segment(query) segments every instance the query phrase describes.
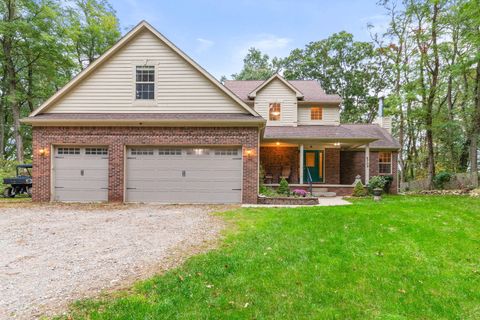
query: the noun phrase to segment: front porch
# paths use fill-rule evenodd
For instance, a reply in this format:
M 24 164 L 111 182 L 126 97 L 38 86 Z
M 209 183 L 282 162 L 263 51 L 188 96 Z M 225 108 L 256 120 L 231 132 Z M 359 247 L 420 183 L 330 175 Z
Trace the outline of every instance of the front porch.
M 286 179 L 292 189 L 302 189 L 309 190 L 311 185 L 314 194 L 322 196 L 351 195 L 357 176 L 361 176 L 362 183 L 367 184 L 373 168 L 370 163 L 371 154 L 369 144 L 349 141 L 303 141 L 295 142 L 278 140 L 280 141 L 264 141 L 260 149 L 260 161 L 264 174 L 264 184 L 275 189 L 282 178 Z M 364 149 L 356 149 L 364 145 Z

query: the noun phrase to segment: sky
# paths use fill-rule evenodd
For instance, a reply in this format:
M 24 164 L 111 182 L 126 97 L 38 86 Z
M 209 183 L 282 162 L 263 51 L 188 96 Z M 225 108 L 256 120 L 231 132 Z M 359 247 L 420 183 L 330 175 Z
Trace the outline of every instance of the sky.
M 123 35 L 141 20 L 146 20 L 198 63 L 217 78 L 224 75 L 228 78 L 241 70 L 244 58 L 250 47 L 255 47 L 270 56 L 285 57 L 295 48 L 302 48 L 310 42 L 323 39 L 334 33 L 344 30 L 353 34 L 357 41 L 370 41 L 370 32 L 367 27 L 368 23 L 374 24 L 379 31 L 385 27 L 387 19 L 382 8 L 375 4 L 378 0 L 232 0 L 109 0 L 119 17 Z

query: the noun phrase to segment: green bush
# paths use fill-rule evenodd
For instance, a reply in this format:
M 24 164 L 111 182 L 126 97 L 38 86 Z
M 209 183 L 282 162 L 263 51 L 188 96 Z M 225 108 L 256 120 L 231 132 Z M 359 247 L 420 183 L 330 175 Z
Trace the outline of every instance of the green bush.
M 289 185 L 286 179 L 284 178 L 282 178 L 280 182 L 279 186 L 277 190 L 277 193 L 283 195 L 287 195 L 287 197 L 290 193 L 290 190 Z
M 391 186 L 393 182 L 393 176 L 389 175 L 385 176 L 383 176 L 385 181 L 384 191 L 385 193 L 389 193 L 390 191 Z
M 386 181 L 384 176 L 375 176 L 371 177 L 367 186 L 369 193 L 373 193 L 373 190 L 377 188 L 379 188 L 383 190 L 385 189 Z
M 437 189 L 444 189 L 446 183 L 450 181 L 453 176 L 453 174 L 448 172 L 441 172 L 436 175 L 435 175 L 433 180 L 434 186 Z
M 363 197 L 367 195 L 367 191 L 361 181 L 358 181 L 355 185 L 354 190 L 353 188 L 352 196 L 357 197 Z
M 4 160 L 0 159 L 0 190 L 3 184 L 3 179 L 9 177 L 15 177 L 16 173 L 16 167 L 18 163 L 17 161 L 9 160 Z
M 266 186 L 262 184 L 259 188 L 259 193 L 264 196 L 271 197 L 275 196 L 276 194 L 275 190 Z
M 261 164 L 259 167 L 259 185 L 261 189 L 262 187 L 263 186 L 264 186 L 265 175 L 265 171 L 263 166 Z

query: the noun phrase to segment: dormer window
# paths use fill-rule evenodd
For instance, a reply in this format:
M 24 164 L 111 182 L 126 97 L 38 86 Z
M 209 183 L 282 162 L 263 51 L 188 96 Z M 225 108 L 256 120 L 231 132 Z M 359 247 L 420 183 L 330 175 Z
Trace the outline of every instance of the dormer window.
M 311 119 L 312 120 L 322 120 L 323 118 L 323 108 L 319 107 L 311 107 L 310 111 Z
M 280 103 L 270 103 L 269 108 L 269 120 L 272 121 L 280 121 L 281 115 L 281 107 Z
M 155 66 L 136 66 L 136 100 L 153 100 L 155 97 Z

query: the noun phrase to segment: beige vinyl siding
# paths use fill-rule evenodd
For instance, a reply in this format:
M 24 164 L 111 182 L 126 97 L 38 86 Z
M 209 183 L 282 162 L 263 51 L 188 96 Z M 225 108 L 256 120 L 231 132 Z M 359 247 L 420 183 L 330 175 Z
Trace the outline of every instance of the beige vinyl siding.
M 135 37 L 87 78 L 80 83 L 51 107 L 47 111 L 53 113 L 157 113 L 244 113 L 248 112 L 230 97 L 219 89 L 197 70 L 167 46 L 151 32 L 144 31 Z M 135 100 L 135 66 L 143 64 L 155 65 L 155 100 Z
M 338 107 L 332 107 L 318 106 L 323 108 L 323 120 L 311 120 L 310 107 L 317 107 L 317 105 L 314 106 L 302 106 L 298 108 L 298 125 L 340 125 L 340 111 Z
M 256 94 L 254 109 L 265 119 L 267 119 L 267 126 L 296 126 L 297 122 L 297 99 L 295 93 L 278 79 L 272 81 Z M 280 121 L 269 121 L 269 103 L 279 102 L 281 105 L 281 116 Z

